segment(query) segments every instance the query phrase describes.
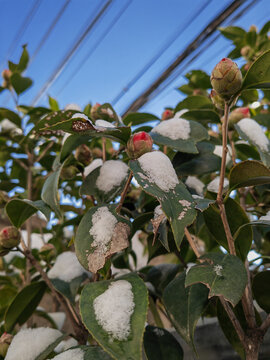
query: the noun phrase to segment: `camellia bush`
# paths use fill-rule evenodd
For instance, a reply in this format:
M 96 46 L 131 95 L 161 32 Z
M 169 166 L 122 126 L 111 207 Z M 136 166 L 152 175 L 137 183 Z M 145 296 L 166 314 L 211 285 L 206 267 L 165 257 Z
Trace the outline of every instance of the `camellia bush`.
M 195 353 L 194 333 L 199 317 L 216 317 L 227 339 L 242 359 L 256 360 L 265 334 L 270 326 L 270 233 L 270 143 L 269 139 L 270 57 L 269 22 L 259 32 L 253 25 L 248 32 L 238 27 L 221 28 L 221 33 L 233 42 L 234 48 L 229 57 L 219 60 L 210 77 L 202 71 L 194 70 L 186 74 L 187 83 L 178 89 L 187 96 L 173 108 L 166 108 L 161 117 L 146 113 L 131 113 L 121 119 L 109 103 L 88 105 L 82 110 L 72 103 L 61 111 L 56 100 L 49 96 L 49 107 L 31 107 L 21 103 L 19 96 L 31 86 L 32 80 L 24 76 L 29 58 L 25 45 L 18 64 L 9 62 L 9 68 L 3 71 L 2 94 L 9 92 L 14 99 L 15 109 L 0 108 L 1 129 L 0 176 L 1 229 L 0 236 L 0 358 L 8 360 L 72 359 L 77 360 L 139 360 L 144 356 L 149 360 L 180 360 L 185 358 L 181 346 L 168 329 L 174 328 Z M 241 70 L 231 59 L 243 56 Z M 144 249 L 139 255 L 138 248 Z

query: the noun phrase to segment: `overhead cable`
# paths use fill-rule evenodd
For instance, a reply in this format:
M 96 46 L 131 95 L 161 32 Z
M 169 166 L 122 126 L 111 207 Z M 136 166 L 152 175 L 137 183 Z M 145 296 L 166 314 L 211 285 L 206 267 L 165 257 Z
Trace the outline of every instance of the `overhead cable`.
M 108 0 L 102 8 L 90 23 L 82 34 L 72 47 L 67 53 L 64 57 L 63 59 L 54 71 L 50 77 L 41 89 L 32 102 L 31 106 L 35 106 L 45 93 L 52 85 L 64 69 L 70 60 L 77 50 L 96 24 L 102 17 L 106 11 L 107 9 L 111 4 L 113 0 Z

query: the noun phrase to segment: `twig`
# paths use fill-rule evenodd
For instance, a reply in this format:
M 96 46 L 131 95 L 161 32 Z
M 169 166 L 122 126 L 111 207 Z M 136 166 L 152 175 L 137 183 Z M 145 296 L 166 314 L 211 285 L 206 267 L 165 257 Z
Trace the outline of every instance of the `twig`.
M 231 131 L 229 131 L 228 134 L 229 139 L 232 151 L 231 157 L 232 159 L 233 165 L 236 165 L 236 151 L 234 141 L 232 140 L 232 136 L 233 132 Z
M 185 235 L 191 247 L 197 258 L 199 258 L 201 255 L 197 247 L 197 246 L 192 238 L 191 234 L 190 233 L 186 227 L 185 229 Z
M 132 179 L 133 175 L 132 171 L 131 171 L 127 180 L 124 188 L 121 194 L 121 196 L 120 201 L 116 209 L 116 212 L 119 213 L 120 213 L 120 211 L 123 205 L 128 189 Z
M 267 318 L 264 320 L 259 329 L 264 333 L 266 333 L 266 332 L 270 326 L 270 314 L 268 314 Z
M 26 165 L 21 161 L 18 159 L 14 158 L 13 161 L 17 162 L 19 165 L 27 171 L 28 171 L 28 169 L 27 165 Z
M 230 320 L 233 325 L 238 336 L 240 341 L 245 349 L 246 346 L 245 343 L 245 334 L 241 326 L 241 325 L 232 309 L 228 302 L 222 297 L 219 297 L 220 300 Z
M 102 157 L 104 163 L 106 160 L 106 138 L 103 137 L 102 140 Z
M 51 141 L 47 146 L 37 158 L 35 161 L 35 162 L 39 162 L 45 155 L 50 148 L 54 145 L 54 141 Z

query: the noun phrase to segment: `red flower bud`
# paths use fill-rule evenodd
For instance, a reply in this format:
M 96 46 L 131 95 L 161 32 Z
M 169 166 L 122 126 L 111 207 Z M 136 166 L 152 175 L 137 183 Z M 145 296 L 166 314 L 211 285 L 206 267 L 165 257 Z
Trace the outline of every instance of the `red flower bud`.
M 250 114 L 249 109 L 248 107 L 240 107 L 242 108 L 237 108 L 232 111 L 229 116 L 229 127 L 232 128 L 233 124 L 237 123 L 239 121 L 244 118 L 250 118 Z
M 241 89 L 242 83 L 242 76 L 241 72 L 236 63 L 231 60 L 227 58 L 223 58 L 215 67 L 212 72 L 210 80 L 213 88 L 218 94 L 220 96 L 226 100 L 228 100 Z
M 94 104 L 91 108 L 90 113 L 90 117 L 94 120 L 100 119 L 99 118 L 99 114 L 98 116 L 97 109 L 102 105 L 98 103 Z
M 5 358 L 9 345 L 10 345 L 13 338 L 13 336 L 5 332 L 4 332 L 2 336 L 0 338 L 0 357 L 1 355 L 4 359 Z
M 224 99 L 220 97 L 214 89 L 212 89 L 210 95 L 210 97 L 213 103 L 217 109 L 222 110 L 224 109 Z
M 162 114 L 162 120 L 166 120 L 170 119 L 174 117 L 174 114 L 172 110 L 168 109 L 166 109 Z
M 135 134 L 131 136 L 127 144 L 126 152 L 131 159 L 136 159 L 142 155 L 147 152 L 150 152 L 152 149 L 153 141 L 150 135 L 143 131 Z
M 21 237 L 20 231 L 15 227 L 14 226 L 10 226 L 2 229 L 0 233 L 0 246 L 7 250 L 8 250 L 19 245 Z
M 89 165 L 92 159 L 92 155 L 90 150 L 88 146 L 84 144 L 82 144 L 76 149 L 75 154 L 75 159 L 79 162 L 83 164 L 85 166 Z

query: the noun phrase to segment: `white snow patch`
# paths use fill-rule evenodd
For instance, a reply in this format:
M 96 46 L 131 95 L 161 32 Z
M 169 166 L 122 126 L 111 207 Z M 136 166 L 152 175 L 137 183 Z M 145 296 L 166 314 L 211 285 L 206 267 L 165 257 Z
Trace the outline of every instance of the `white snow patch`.
M 91 246 L 93 247 L 97 247 L 102 253 L 106 253 L 108 245 L 111 240 L 115 226 L 117 223 L 116 217 L 112 214 L 106 206 L 100 208 L 93 214 L 92 219 L 92 226 L 89 231 L 89 233 L 94 239 Z
M 79 105 L 74 103 L 70 103 L 72 104 L 68 104 L 65 106 L 65 110 L 70 110 L 81 111 L 81 109 Z
M 84 175 L 87 176 L 94 170 L 99 167 L 103 165 L 103 163 L 102 159 L 98 158 L 99 159 L 94 159 L 89 165 L 84 168 Z
M 164 213 L 162 209 L 161 205 L 159 205 L 155 207 L 154 212 L 154 218 L 158 218 L 159 216 L 164 215 Z
M 127 165 L 123 162 L 120 160 L 110 160 L 105 162 L 102 166 L 100 170 L 100 173 L 97 179 L 96 184 L 97 188 L 102 191 L 106 192 L 106 193 L 110 191 L 115 187 L 117 187 L 121 184 L 128 174 L 129 169 Z
M 197 194 L 192 194 L 193 199 L 204 199 L 203 196 L 195 195 Z
M 67 133 L 64 133 L 64 135 L 62 139 L 62 146 L 64 144 L 67 139 L 71 134 Z
M 188 176 L 185 183 L 188 187 L 196 191 L 198 193 L 196 194 L 203 195 L 204 183 L 198 179 L 194 176 Z
M 73 280 L 73 279 L 82 275 L 85 271 L 83 267 L 80 264 L 77 258 L 75 253 L 70 251 L 66 251 L 68 252 L 64 252 L 57 257 L 55 263 L 48 273 L 48 277 L 51 279 L 57 278 L 64 281 L 69 282 Z
M 111 123 L 107 121 L 101 119 L 97 119 L 99 120 L 96 120 L 95 125 L 99 127 L 111 128 L 115 128 L 115 126 Z
M 72 120 L 74 118 L 81 118 L 88 121 L 89 122 L 91 122 L 89 118 L 85 114 L 81 113 L 76 113 L 72 116 Z
M 213 153 L 214 154 L 221 158 L 222 158 L 222 149 L 223 149 L 221 145 L 216 145 L 214 150 Z M 231 158 L 232 150 L 230 146 L 228 146 L 228 151 L 226 159 L 226 165 L 228 165 L 228 164 L 231 160 Z
M 37 356 L 43 352 L 46 348 L 59 338 L 62 334 L 61 332 L 55 329 L 42 327 L 38 328 L 28 329 L 23 329 L 18 332 L 14 337 L 10 346 L 7 353 L 5 360 L 35 360 Z
M 269 141 L 260 125 L 254 120 L 249 118 L 245 118 L 241 120 L 236 124 L 240 127 L 240 128 L 257 146 L 263 151 L 268 151 L 269 147 Z
M 64 324 L 66 318 L 66 314 L 63 312 L 51 312 L 53 313 L 48 313 L 48 315 L 52 318 L 56 325 L 59 330 L 61 330 Z
M 222 276 L 222 273 L 221 272 L 223 269 L 222 265 L 217 264 L 217 265 L 214 266 L 214 272 L 215 272 L 217 276 Z
M 262 216 L 258 219 L 261 220 L 266 221 L 270 221 L 270 212 L 269 210 L 265 216 Z
M 134 298 L 132 290 L 132 285 L 128 281 L 124 280 L 119 280 L 110 284 L 109 288 L 102 294 L 95 299 L 93 304 L 96 318 L 100 326 L 111 336 L 111 340 L 117 340 L 122 341 L 127 340 L 130 333 L 130 319 L 134 311 L 135 306 L 134 302 Z
M 2 131 L 6 131 L 15 130 L 19 128 L 14 124 L 14 123 L 7 119 L 3 119 L 0 124 L 1 125 L 1 129 Z
M 84 356 L 85 352 L 82 349 L 78 348 L 76 349 L 72 349 L 65 351 L 65 352 L 58 355 L 54 357 L 53 356 L 53 360 L 84 360 Z
M 149 181 L 156 184 L 159 188 L 166 192 L 170 190 L 175 188 L 175 186 L 179 183 L 177 175 L 173 167 L 169 158 L 163 153 L 159 151 L 154 151 L 152 152 L 148 152 L 141 156 L 138 160 Z
M 59 353 L 69 349 L 74 346 L 76 346 L 78 345 L 78 341 L 72 337 L 67 340 L 62 340 L 57 346 L 54 350 L 57 353 Z
M 219 186 L 220 176 L 218 176 L 208 184 L 207 189 L 209 191 L 216 193 L 218 193 Z M 229 184 L 229 182 L 227 178 L 224 178 L 224 187 L 227 187 Z
M 184 139 L 182 140 L 187 140 L 190 136 L 190 125 L 189 121 L 186 120 L 175 116 L 174 118 L 162 122 L 151 130 L 153 131 L 151 132 L 157 133 L 165 137 L 167 137 L 173 140 Z

